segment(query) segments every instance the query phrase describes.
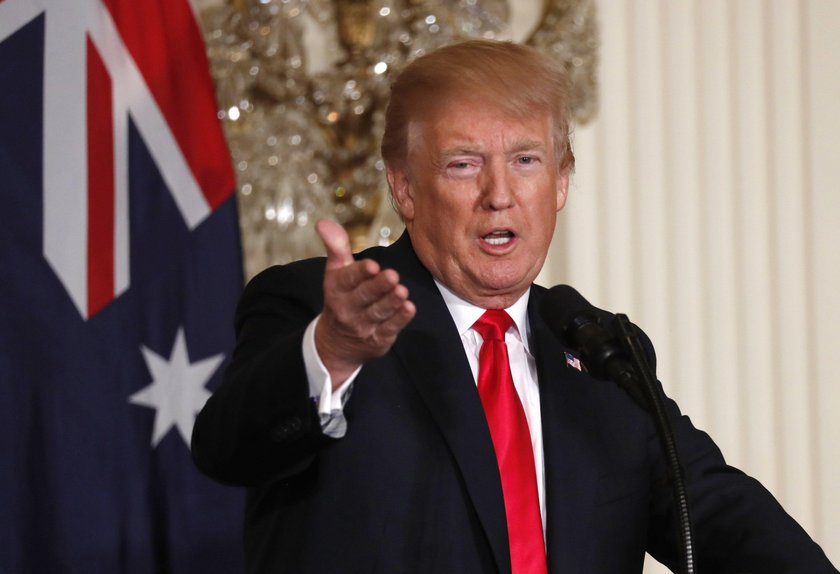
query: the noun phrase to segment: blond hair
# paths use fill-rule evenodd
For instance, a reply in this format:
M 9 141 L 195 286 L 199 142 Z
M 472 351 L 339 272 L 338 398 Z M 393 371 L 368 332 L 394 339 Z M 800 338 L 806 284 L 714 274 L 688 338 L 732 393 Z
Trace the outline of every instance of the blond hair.
M 382 157 L 387 164 L 402 164 L 407 156 L 409 126 L 412 120 L 446 103 L 447 99 L 462 97 L 480 97 L 492 103 L 505 113 L 515 118 L 531 117 L 537 114 L 548 114 L 552 117 L 554 147 L 560 171 L 573 169 L 574 157 L 570 144 L 567 105 L 568 96 L 567 77 L 562 64 L 532 48 L 515 43 L 485 40 L 473 40 L 440 48 L 415 60 L 401 72 L 391 86 L 391 96 L 386 112 L 386 123 L 381 148 Z

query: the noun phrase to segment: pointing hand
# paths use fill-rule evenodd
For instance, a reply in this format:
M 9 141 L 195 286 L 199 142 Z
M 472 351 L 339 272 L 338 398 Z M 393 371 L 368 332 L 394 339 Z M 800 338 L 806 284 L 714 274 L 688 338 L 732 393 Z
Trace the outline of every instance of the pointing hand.
M 324 281 L 324 308 L 315 330 L 315 342 L 319 356 L 330 373 L 334 389 L 341 385 L 353 372 L 367 360 L 384 355 L 390 349 L 399 333 L 415 315 L 416 308 L 408 298 L 408 289 L 400 283 L 398 273 L 391 269 L 382 270 L 376 262 L 368 259 L 355 262 L 352 254 L 348 234 L 339 224 L 329 220 L 320 220 L 315 227 L 328 252 Z

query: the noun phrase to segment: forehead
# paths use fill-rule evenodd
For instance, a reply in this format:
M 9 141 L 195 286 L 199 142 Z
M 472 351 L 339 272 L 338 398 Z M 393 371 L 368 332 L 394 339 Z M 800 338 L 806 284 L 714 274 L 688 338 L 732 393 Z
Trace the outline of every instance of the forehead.
M 517 147 L 551 147 L 553 121 L 550 112 L 515 113 L 491 102 L 473 98 L 447 101 L 420 114 L 410 121 L 408 128 L 408 150 L 410 155 L 412 151 L 424 147 L 430 152 L 438 152 L 461 148 L 478 151 L 496 149 L 507 151 Z

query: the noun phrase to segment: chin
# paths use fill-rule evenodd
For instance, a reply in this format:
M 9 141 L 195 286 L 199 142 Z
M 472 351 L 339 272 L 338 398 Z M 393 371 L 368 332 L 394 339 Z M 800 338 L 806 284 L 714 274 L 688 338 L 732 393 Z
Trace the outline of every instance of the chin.
M 530 281 L 514 280 L 504 280 L 497 278 L 496 279 L 483 282 L 482 285 L 484 293 L 488 296 L 516 294 L 516 293 L 523 292 L 530 286 Z
M 532 275 L 520 267 L 512 268 L 508 265 L 503 264 L 494 269 L 488 270 L 482 276 L 482 283 L 489 288 L 494 290 L 505 291 L 505 292 L 519 288 L 523 286 L 529 286 L 537 274 Z

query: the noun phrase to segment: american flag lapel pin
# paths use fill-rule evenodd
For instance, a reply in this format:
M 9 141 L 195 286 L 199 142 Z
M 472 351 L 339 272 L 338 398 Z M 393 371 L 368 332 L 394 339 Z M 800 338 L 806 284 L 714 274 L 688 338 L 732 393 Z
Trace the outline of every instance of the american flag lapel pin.
M 566 365 L 579 371 L 584 372 L 585 370 L 579 358 L 576 357 L 569 352 L 565 352 Z

